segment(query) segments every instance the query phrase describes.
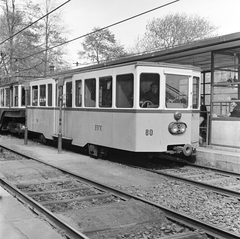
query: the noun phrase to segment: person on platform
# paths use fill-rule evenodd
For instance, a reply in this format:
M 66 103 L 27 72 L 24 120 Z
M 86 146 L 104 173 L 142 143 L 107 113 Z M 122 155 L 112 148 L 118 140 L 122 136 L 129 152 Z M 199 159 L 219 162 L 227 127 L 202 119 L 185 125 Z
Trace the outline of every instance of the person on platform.
M 230 113 L 230 117 L 240 117 L 240 102 L 232 102 L 231 105 L 232 109 L 233 108 L 231 112 Z M 231 100 L 238 100 L 236 98 L 232 98 Z
M 204 100 L 203 96 L 201 96 L 201 100 L 200 113 L 200 119 L 199 124 L 200 126 L 204 126 L 206 124 L 207 118 L 207 108 L 205 104 L 204 105 Z
M 203 145 L 206 140 L 207 121 L 207 108 L 205 104 L 204 103 L 204 98 L 205 97 L 201 96 L 201 100 L 200 113 L 200 117 L 199 121 L 200 129 L 199 133 L 200 133 L 199 137 L 199 141 L 200 145 Z

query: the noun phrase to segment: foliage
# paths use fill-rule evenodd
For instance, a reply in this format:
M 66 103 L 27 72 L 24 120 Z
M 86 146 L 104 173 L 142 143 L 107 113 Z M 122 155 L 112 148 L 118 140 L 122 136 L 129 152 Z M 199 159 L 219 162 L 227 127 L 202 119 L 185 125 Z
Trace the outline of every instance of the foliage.
M 117 43 L 116 38 L 115 40 L 115 35 L 108 30 L 110 29 L 105 29 L 101 30 L 100 28 L 95 27 L 92 33 L 87 36 L 82 44 L 83 51 L 79 51 L 78 54 L 80 58 L 84 58 L 88 59 L 92 62 L 96 62 L 99 63 L 118 58 L 125 56 L 126 54 L 124 50 L 124 47 Z
M 132 51 L 136 52 L 153 51 L 159 49 L 166 49 L 170 48 L 184 44 L 207 38 L 214 36 L 214 32 L 218 29 L 207 20 L 197 15 L 190 15 L 177 13 L 175 14 L 169 14 L 164 17 L 160 18 L 155 18 L 148 22 L 146 26 L 146 30 L 143 37 L 138 37 Z

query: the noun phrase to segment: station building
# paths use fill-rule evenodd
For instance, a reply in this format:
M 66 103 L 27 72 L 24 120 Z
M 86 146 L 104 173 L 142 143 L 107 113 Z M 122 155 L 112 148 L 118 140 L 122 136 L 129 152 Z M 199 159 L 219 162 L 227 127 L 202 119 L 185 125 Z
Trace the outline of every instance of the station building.
M 206 145 L 212 145 L 228 147 L 240 149 L 240 62 L 240 32 L 230 34 L 199 41 L 173 48 L 132 57 L 125 59 L 128 61 L 140 61 L 163 62 L 190 65 L 201 67 L 202 71 L 201 93 L 208 112 L 208 119 L 206 129 Z M 239 113 L 232 113 L 233 108 L 239 109 Z

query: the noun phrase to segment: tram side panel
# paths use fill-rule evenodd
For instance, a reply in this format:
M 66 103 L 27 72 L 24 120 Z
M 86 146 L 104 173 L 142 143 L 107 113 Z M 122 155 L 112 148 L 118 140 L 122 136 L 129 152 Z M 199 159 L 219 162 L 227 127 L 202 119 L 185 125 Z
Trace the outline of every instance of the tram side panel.
M 131 113 L 127 113 L 119 112 L 108 110 L 109 111 L 99 110 L 100 111 L 92 110 L 65 110 L 63 118 L 63 136 L 65 136 L 73 139 L 71 144 L 83 147 L 88 143 L 102 146 L 106 147 L 132 151 L 136 151 L 136 126 L 135 128 L 136 115 Z
M 63 135 L 67 137 L 72 138 L 72 144 L 83 147 L 88 143 L 105 146 L 108 147 L 112 147 L 113 136 L 112 135 L 112 120 L 113 116 L 112 112 L 104 112 L 94 110 L 84 109 L 74 109 L 70 110 L 65 110 L 63 118 Z
M 48 107 L 43 108 L 35 107 L 29 107 L 27 110 L 27 120 L 28 130 L 39 133 L 43 134 L 45 138 L 50 139 L 52 139 L 52 135 L 55 134 L 55 130 L 53 130 L 57 127 L 55 125 L 56 123 L 54 119 L 56 118 L 55 109 L 51 108 L 46 108 Z
M 154 113 L 149 112 L 143 113 L 139 113 L 136 118 L 136 133 L 137 131 L 136 140 L 136 151 L 141 152 L 161 152 L 165 150 L 165 147 L 163 143 L 163 121 L 162 114 L 158 112 L 155 111 Z
M 191 145 L 191 130 L 192 132 L 191 123 L 191 116 L 189 113 L 182 116 L 181 121 L 187 125 L 186 133 L 173 135 L 169 132 L 168 127 L 171 122 L 176 122 L 173 117 L 173 113 L 167 113 L 155 112 L 153 113 L 145 113 L 139 114 L 137 119 L 136 126 L 137 135 L 136 139 L 137 139 L 136 151 L 141 152 L 165 152 L 168 150 L 168 146 L 175 146 L 189 144 Z
M 172 135 L 168 129 L 170 122 L 176 122 L 173 116 L 173 112 L 167 113 L 163 113 L 156 111 L 153 113 L 148 112 L 139 114 L 131 112 L 111 111 L 82 110 L 74 109 L 68 109 L 63 110 L 62 123 L 62 133 L 63 137 L 72 138 L 72 144 L 83 147 L 88 143 L 102 146 L 136 152 L 165 152 L 170 149 L 172 149 L 171 146 L 182 146 L 187 144 L 192 145 L 192 132 L 194 129 L 191 125 L 192 113 L 183 113 L 180 122 L 185 123 L 187 127 L 186 132 L 182 134 Z M 42 133 L 45 137 L 45 138 L 52 139 L 52 135 L 57 135 L 59 127 L 59 110 L 46 109 L 36 108 L 30 108 L 28 111 L 28 126 L 31 131 Z
M 191 125 L 191 113 L 183 113 L 182 117 L 180 121 L 186 124 L 187 128 L 183 134 L 173 135 L 168 131 L 169 124 L 176 121 L 173 116 L 173 112 L 169 113 L 149 112 L 136 114 L 138 113 L 120 111 L 72 110 L 67 110 L 64 112 L 63 123 L 63 136 L 73 139 L 72 144 L 83 147 L 88 143 L 102 146 L 136 152 L 165 152 L 175 146 L 183 146 L 187 144 L 192 145 L 192 133 L 193 129 Z
M 137 114 L 130 112 L 124 112 L 118 111 L 120 112 L 115 112 L 113 116 L 113 125 L 112 129 L 113 139 L 113 148 L 115 148 L 130 151 L 136 151 L 136 142 L 137 138 L 136 123 Z

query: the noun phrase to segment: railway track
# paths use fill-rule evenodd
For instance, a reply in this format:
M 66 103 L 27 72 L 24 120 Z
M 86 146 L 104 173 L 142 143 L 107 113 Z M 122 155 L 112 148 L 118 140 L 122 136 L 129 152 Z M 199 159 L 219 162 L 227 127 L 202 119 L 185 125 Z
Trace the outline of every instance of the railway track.
M 191 184 L 197 186 L 217 192 L 228 196 L 232 196 L 240 199 L 240 174 L 215 168 L 190 164 L 181 162 L 175 161 L 177 164 L 172 168 L 163 168 L 158 169 L 157 167 L 152 169 L 148 169 L 141 167 L 131 165 L 134 167 L 140 168 L 145 170 L 165 176 Z
M 228 196 L 232 196 L 236 197 L 240 199 L 240 174 L 233 172 L 210 167 L 193 164 L 181 159 L 176 159 L 173 157 L 167 156 L 163 158 L 151 161 L 145 158 L 141 160 L 137 160 L 131 157 L 123 160 L 119 159 L 117 161 L 129 166 L 158 174 L 164 176 L 191 184 L 197 186 L 224 194 Z
M 206 238 L 204 234 L 200 233 L 194 229 L 200 228 L 208 235 L 218 238 L 240 238 L 236 234 L 222 230 L 208 223 L 204 223 L 198 220 L 139 197 L 124 192 L 85 178 L 49 164 L 46 164 L 41 161 L 18 154 L 17 158 L 12 156 L 11 153 L 0 161 L 3 175 L 7 164 L 11 165 L 11 173 L 6 173 L 5 178 L 1 178 L 1 184 L 25 203 L 27 203 L 32 210 L 41 213 L 53 224 L 64 231 L 69 238 L 157 238 L 171 234 L 175 234 L 179 238 Z M 6 152 L 6 147 L 2 150 Z M 18 175 L 16 178 L 12 175 Z M 31 183 L 28 182 L 31 178 Z
M 166 218 L 162 208 L 147 201 L 130 195 L 115 189 L 91 180 L 84 178 L 72 173 L 37 160 L 26 158 L 22 155 L 14 156 L 4 149 L 1 153 L 1 172 L 4 176 L 0 181 L 3 186 L 20 200 L 27 204 L 35 212 L 40 213 L 54 225 L 64 231 L 68 238 L 151 238 L 158 238 L 169 235 L 178 234 L 179 238 L 206 238 L 203 234 L 199 233 L 191 223 L 188 225 L 181 225 L 185 220 L 180 220 L 181 216 L 173 212 Z
M 173 160 L 171 157 L 171 160 L 167 159 L 166 161 L 145 163 L 140 162 L 140 167 L 136 161 L 132 161 L 133 164 L 125 163 L 129 166 L 151 172 L 168 178 L 170 181 L 169 185 L 174 185 L 173 187 L 176 191 L 176 195 L 185 194 L 182 198 L 186 197 L 191 197 L 191 193 L 195 194 L 195 191 L 199 192 L 194 196 L 200 195 L 199 199 L 200 203 L 195 205 L 196 208 L 201 204 L 200 210 L 194 210 L 196 218 L 203 218 L 201 211 L 201 209 L 204 210 L 202 206 L 208 200 L 210 201 L 213 206 L 213 215 L 210 211 L 211 216 L 207 219 L 216 217 L 216 219 L 211 219 L 209 223 L 219 224 L 216 222 L 221 221 L 219 227 L 223 228 L 226 227 L 226 230 L 234 230 L 240 234 L 238 217 L 240 205 L 240 175 L 236 173 L 215 168 L 196 165 L 180 160 Z M 178 210 L 184 210 L 180 204 L 176 202 L 174 206 L 168 204 L 172 207 L 174 207 Z M 183 184 L 191 185 L 185 190 L 190 192 L 189 193 L 185 193 L 182 186 Z M 148 199 L 148 192 L 141 196 Z M 189 215 L 194 214 L 189 211 L 190 209 L 185 211 Z M 164 200 L 156 200 L 160 203 Z M 181 201 L 181 197 L 180 196 L 177 200 Z M 226 216 L 226 221 L 222 219 Z M 154 188 L 158 189 L 158 185 Z M 190 206 L 186 204 L 185 207 Z M 211 196 L 212 193 L 215 196 Z M 210 195 L 208 199 L 207 195 Z M 223 205 L 225 208 L 221 208 Z M 222 213 L 224 211 L 227 213 Z

